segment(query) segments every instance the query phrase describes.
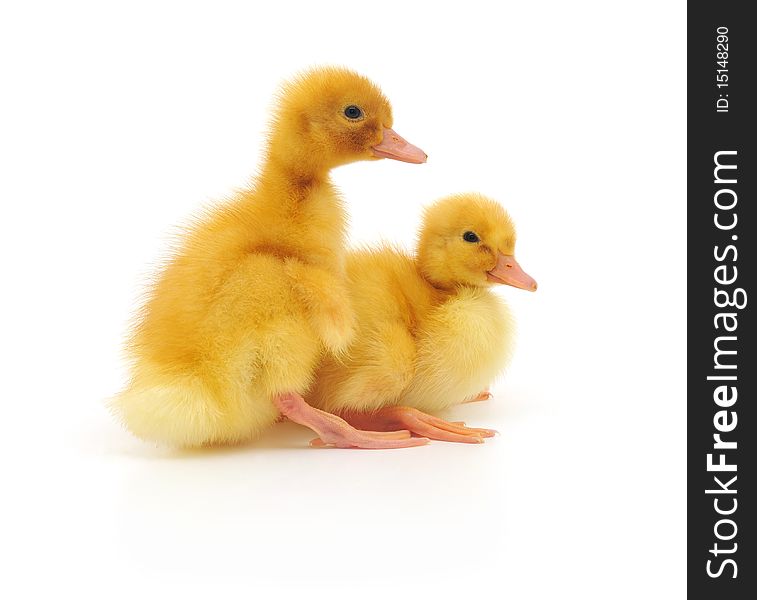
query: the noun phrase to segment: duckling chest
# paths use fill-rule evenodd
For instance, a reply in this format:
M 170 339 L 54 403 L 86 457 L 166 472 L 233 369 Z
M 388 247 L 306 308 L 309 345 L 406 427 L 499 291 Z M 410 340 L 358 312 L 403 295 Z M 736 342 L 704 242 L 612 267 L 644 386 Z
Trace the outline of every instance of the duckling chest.
M 497 297 L 485 290 L 464 290 L 433 310 L 426 319 L 419 335 L 415 377 L 408 393 L 409 397 L 423 403 L 425 409 L 440 408 L 459 403 L 487 387 L 504 368 L 510 355 L 514 334 L 514 326 L 507 306 Z M 434 398 L 432 406 L 425 406 L 428 398 Z
M 433 336 L 434 344 L 440 354 L 448 355 L 455 360 L 461 373 L 468 373 L 483 369 L 488 369 L 491 364 L 503 363 L 503 355 L 507 354 L 511 340 L 514 326 L 508 309 L 504 302 L 489 292 L 478 290 L 466 290 L 441 305 L 432 317 L 431 328 L 438 331 L 438 335 Z

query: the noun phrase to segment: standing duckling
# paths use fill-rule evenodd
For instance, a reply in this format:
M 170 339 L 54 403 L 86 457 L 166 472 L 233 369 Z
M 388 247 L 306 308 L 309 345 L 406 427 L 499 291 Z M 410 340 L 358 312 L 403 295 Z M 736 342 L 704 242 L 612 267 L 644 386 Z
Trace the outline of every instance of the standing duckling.
M 477 443 L 494 434 L 494 430 L 469 428 L 459 423 L 450 423 L 428 414 L 460 403 L 486 398 L 488 385 L 504 369 L 511 350 L 513 327 L 506 305 L 489 288 L 500 283 L 535 292 L 538 284 L 522 270 L 514 257 L 516 234 L 511 218 L 497 202 L 475 193 L 446 197 L 426 209 L 414 257 L 391 247 L 351 252 L 347 259 L 347 279 L 357 320 L 357 333 L 345 354 L 324 359 L 307 402 L 341 416 L 356 427 L 387 431 L 401 428 L 431 439 Z M 340 445 L 338 440 L 320 437 L 312 445 Z
M 392 131 L 392 107 L 377 87 L 365 78 L 345 69 L 327 68 L 307 72 L 284 87 L 280 95 L 264 163 L 255 185 L 224 205 L 209 211 L 187 234 L 184 241 L 155 284 L 138 320 L 128 347 L 133 363 L 129 387 L 113 400 L 112 406 L 130 431 L 144 439 L 181 447 L 237 443 L 252 439 L 282 415 L 311 428 L 323 438 L 357 447 L 398 447 L 419 444 L 407 432 L 379 433 L 357 431 L 339 418 L 306 405 L 301 395 L 311 384 L 314 369 L 324 351 L 343 352 L 354 335 L 355 321 L 343 279 L 345 219 L 342 203 L 328 175 L 332 168 L 358 160 L 390 158 L 413 163 L 424 163 L 427 155 Z

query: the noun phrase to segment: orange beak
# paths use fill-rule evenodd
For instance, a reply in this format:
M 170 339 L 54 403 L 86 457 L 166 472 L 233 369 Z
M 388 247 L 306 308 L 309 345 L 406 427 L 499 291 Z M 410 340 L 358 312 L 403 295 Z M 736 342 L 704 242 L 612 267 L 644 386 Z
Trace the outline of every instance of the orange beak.
M 390 128 L 384 128 L 382 141 L 377 145 L 372 147 L 374 155 L 381 158 L 389 158 L 405 162 L 417 164 L 425 163 L 428 155 L 419 148 L 409 143 Z
M 487 279 L 492 282 L 509 285 L 529 291 L 536 291 L 537 287 L 536 281 L 523 270 L 513 256 L 505 255 L 499 252 L 497 263 L 494 268 L 487 272 Z

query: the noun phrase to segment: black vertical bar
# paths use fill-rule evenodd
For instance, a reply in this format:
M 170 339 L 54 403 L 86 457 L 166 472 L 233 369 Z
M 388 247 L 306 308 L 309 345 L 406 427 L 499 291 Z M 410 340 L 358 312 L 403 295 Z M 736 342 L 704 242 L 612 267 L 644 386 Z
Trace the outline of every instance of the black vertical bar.
M 688 216 L 688 590 L 691 597 L 726 599 L 757 599 L 757 538 L 754 534 L 757 440 L 755 381 L 757 374 L 755 316 L 757 304 L 755 241 L 757 229 L 754 206 L 757 201 L 755 150 L 757 143 L 755 127 L 757 64 L 757 22 L 746 14 L 755 8 L 750 2 L 709 1 L 688 4 L 688 170 L 687 174 Z M 725 167 L 716 172 L 716 161 Z

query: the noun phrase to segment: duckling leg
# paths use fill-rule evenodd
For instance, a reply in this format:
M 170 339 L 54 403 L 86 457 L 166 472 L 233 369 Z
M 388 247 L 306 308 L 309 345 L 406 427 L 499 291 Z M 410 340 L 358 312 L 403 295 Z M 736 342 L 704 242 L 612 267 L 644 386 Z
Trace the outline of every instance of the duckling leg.
M 357 427 L 375 429 L 381 431 L 387 431 L 399 428 L 408 430 L 415 434 L 431 439 L 446 441 L 468 443 L 482 443 L 485 438 L 494 436 L 497 431 L 489 429 L 469 428 L 460 422 L 452 423 L 410 407 L 402 406 L 390 406 L 373 413 L 356 413 L 345 415 L 345 419 L 351 424 Z
M 400 448 L 423 445 L 430 441 L 425 438 L 412 437 L 408 430 L 392 431 L 364 431 L 356 429 L 339 417 L 312 407 L 297 393 L 282 393 L 275 396 L 274 401 L 281 413 L 292 421 L 308 427 L 317 433 L 320 437 L 312 441 L 310 445 L 319 447 L 332 445 L 341 448 L 370 448 L 374 449 L 389 448 Z

